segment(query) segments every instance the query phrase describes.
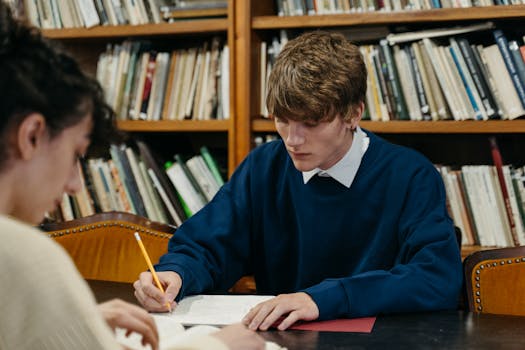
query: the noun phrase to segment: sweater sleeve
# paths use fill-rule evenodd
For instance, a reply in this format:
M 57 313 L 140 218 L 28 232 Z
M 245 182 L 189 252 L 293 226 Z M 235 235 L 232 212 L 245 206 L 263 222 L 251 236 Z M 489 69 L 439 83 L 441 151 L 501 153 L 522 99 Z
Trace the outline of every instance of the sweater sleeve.
M 0 300 L 0 312 L 2 316 L 0 323 L 0 348 L 19 349 L 120 349 L 111 330 L 100 315 L 93 296 L 65 251 L 53 241 L 39 232 L 19 223 L 8 222 L 4 219 L 0 223 L 2 227 L 4 239 L 1 256 L 0 277 L 4 282 L 0 288 L 3 302 Z
M 320 310 L 320 319 L 331 319 L 339 317 L 360 317 L 388 313 L 450 309 L 457 307 L 462 278 L 461 260 L 453 224 L 446 211 L 444 186 L 439 175 L 431 165 L 417 171 L 409 181 L 404 195 L 399 195 L 399 204 L 403 205 L 397 227 L 399 247 L 395 263 L 389 270 L 373 270 L 342 278 L 325 280 L 318 284 L 303 290 L 313 298 Z
M 249 199 L 249 158 L 241 164 L 230 179 L 204 208 L 184 222 L 173 236 L 168 245 L 168 252 L 160 258 L 159 262 L 154 268 L 159 271 L 176 271 L 181 277 L 183 282 L 181 290 L 177 297 L 178 301 L 186 295 L 201 293 L 205 291 L 225 292 L 241 277 L 251 269 L 250 261 L 251 243 L 249 229 L 251 220 L 250 211 L 251 203 Z

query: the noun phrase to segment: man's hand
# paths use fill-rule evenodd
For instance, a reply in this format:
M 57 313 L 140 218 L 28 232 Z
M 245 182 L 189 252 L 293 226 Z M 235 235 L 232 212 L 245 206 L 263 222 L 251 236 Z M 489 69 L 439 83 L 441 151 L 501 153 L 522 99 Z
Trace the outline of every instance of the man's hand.
M 114 331 L 116 327 L 127 329 L 129 334 L 135 332 L 142 335 L 142 341 L 143 345 L 149 344 L 153 350 L 158 349 L 159 340 L 156 326 L 154 321 L 147 311 L 137 306 L 118 299 L 114 299 L 98 305 L 98 309 L 108 324 Z
M 166 304 L 169 303 L 172 309 L 176 306 L 174 299 L 178 294 L 182 285 L 182 279 L 177 273 L 170 271 L 163 272 L 157 272 L 159 280 L 165 291 L 165 295 L 156 287 L 151 272 L 142 272 L 137 281 L 135 281 L 133 285 L 135 290 L 134 295 L 146 310 L 153 312 L 167 312 L 168 308 Z
M 317 306 L 310 296 L 303 292 L 288 294 L 283 294 L 269 300 L 261 303 L 252 308 L 247 315 L 243 318 L 243 322 L 250 330 L 267 330 L 278 321 L 277 327 L 280 331 L 286 329 L 299 320 L 316 320 L 319 316 L 319 310 Z M 278 322 L 280 318 L 285 318 L 280 322 Z
M 265 349 L 265 343 L 264 339 L 253 331 L 247 329 L 245 325 L 241 324 L 235 324 L 223 328 L 219 331 L 211 334 L 213 336 L 219 339 L 228 346 L 229 350 L 261 350 Z

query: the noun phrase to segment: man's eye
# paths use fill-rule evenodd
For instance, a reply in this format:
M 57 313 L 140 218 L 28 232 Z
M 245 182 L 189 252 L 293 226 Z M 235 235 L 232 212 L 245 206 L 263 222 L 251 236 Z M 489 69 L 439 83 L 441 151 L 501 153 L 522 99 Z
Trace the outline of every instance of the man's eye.
M 305 123 L 305 126 L 309 128 L 313 128 L 319 125 L 319 123 L 315 122 L 308 122 L 310 123 Z

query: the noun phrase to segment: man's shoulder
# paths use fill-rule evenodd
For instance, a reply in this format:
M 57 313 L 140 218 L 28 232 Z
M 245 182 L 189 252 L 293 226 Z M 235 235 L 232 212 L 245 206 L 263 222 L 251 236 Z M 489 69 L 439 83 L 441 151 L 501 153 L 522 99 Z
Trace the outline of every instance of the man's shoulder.
M 406 146 L 393 143 L 380 137 L 369 131 L 365 131 L 370 140 L 370 153 L 376 153 L 378 157 L 385 159 L 386 156 L 397 163 L 417 165 L 433 166 L 429 159 L 423 154 L 416 150 Z

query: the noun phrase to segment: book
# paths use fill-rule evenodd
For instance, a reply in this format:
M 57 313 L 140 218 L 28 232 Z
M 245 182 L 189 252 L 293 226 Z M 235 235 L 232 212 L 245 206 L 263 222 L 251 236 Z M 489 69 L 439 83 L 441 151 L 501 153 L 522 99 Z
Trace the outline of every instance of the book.
M 210 170 L 219 186 L 222 186 L 224 183 L 223 179 L 219 170 L 217 163 L 211 154 L 206 146 L 202 146 L 200 149 L 200 152 L 206 164 Z
M 521 80 L 513 58 L 510 52 L 508 40 L 502 30 L 497 29 L 492 32 L 506 67 L 510 75 L 513 84 L 518 95 L 520 101 L 523 108 L 525 108 L 525 81 Z
M 410 59 L 405 50 L 401 49 L 399 45 L 394 45 L 393 49 L 394 53 L 394 60 L 398 69 L 403 95 L 405 96 L 410 120 L 416 120 L 414 121 L 422 120 L 422 116 L 415 85 L 415 78 L 412 73 L 410 65 Z
M 409 58 L 411 63 L 410 66 L 412 74 L 414 78 L 414 82 L 421 111 L 421 119 L 431 119 L 430 108 L 423 83 L 423 81 L 419 67 L 416 54 L 416 49 L 417 43 L 413 43 L 412 45 L 407 45 L 404 49 L 407 54 L 407 58 Z
M 147 144 L 137 139 L 136 143 L 141 157 L 144 162 L 146 167 L 155 187 L 159 193 L 172 219 L 172 223 L 178 226 L 182 224 L 183 221 L 187 219 L 187 217 L 178 197 L 176 190 L 165 171 L 160 165 L 158 158 L 153 153 L 150 149 Z M 151 176 L 151 172 L 153 172 L 155 176 Z
M 419 31 L 398 33 L 396 34 L 393 33 L 386 36 L 386 38 L 390 45 L 418 40 L 425 39 L 462 34 L 472 32 L 484 30 L 488 30 L 494 28 L 494 24 L 491 22 L 484 23 L 464 26 L 460 26 L 449 28 L 439 28 Z
M 406 120 L 410 119 L 409 117 L 404 95 L 400 84 L 398 71 L 395 64 L 390 47 L 387 40 L 383 39 L 384 40 L 380 40 L 379 47 L 383 54 L 385 61 L 386 70 L 388 81 L 390 82 L 395 112 L 397 119 L 402 120 Z
M 493 96 L 492 92 L 489 87 L 486 77 L 476 58 L 471 46 L 466 38 L 458 38 L 457 41 L 459 48 L 462 54 L 468 70 L 485 109 L 488 119 L 494 119 L 499 117 L 498 107 Z
M 188 177 L 188 171 L 184 170 L 180 162 L 177 162 L 170 164 L 166 171 L 177 192 L 187 206 L 188 210 L 189 210 L 188 217 L 193 215 L 201 209 L 206 203 L 204 198 L 200 192 L 196 189 Z
M 505 181 L 505 177 L 503 169 L 503 162 L 502 158 L 501 153 L 497 144 L 495 137 L 490 137 L 489 140 L 491 149 L 491 153 L 494 164 L 496 169 L 500 187 L 503 198 L 506 216 L 509 226 L 513 242 L 515 246 L 519 246 L 521 242 L 520 241 L 517 231 L 509 195 L 509 190 L 507 187 L 507 182 Z
M 500 50 L 496 44 L 481 48 L 480 54 L 481 58 L 484 63 L 486 69 L 489 73 L 498 92 L 498 95 L 501 100 L 504 119 L 514 119 L 524 114 L 525 112 L 520 101 L 517 91 L 514 87 L 509 71 L 505 68 L 505 64 Z
M 455 38 L 449 38 L 450 45 L 449 50 L 451 54 L 462 82 L 464 86 L 469 100 L 474 110 L 474 119 L 479 120 L 487 120 L 488 116 L 482 103 L 481 98 L 475 86 L 465 61 L 458 44 Z

